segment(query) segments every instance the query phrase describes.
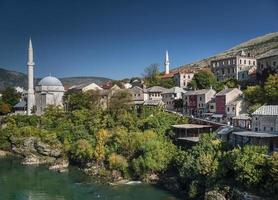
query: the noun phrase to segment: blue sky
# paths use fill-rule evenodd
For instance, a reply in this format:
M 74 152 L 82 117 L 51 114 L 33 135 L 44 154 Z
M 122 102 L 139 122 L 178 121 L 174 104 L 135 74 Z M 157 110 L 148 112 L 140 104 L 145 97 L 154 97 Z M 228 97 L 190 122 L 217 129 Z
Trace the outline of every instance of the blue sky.
M 231 1 L 223 0 L 139 0 L 51 0 L 0 0 L 0 67 L 19 71 L 26 72 L 26 62 L 28 38 L 32 37 L 35 54 L 35 77 L 41 77 L 51 74 L 59 77 L 78 76 L 102 76 L 117 79 L 141 75 L 145 67 L 153 63 L 160 63 L 163 70 L 164 50 L 168 49 L 170 57 L 171 67 L 176 67 L 220 52 L 249 39 L 268 33 L 278 31 L 278 0 L 237 0 Z

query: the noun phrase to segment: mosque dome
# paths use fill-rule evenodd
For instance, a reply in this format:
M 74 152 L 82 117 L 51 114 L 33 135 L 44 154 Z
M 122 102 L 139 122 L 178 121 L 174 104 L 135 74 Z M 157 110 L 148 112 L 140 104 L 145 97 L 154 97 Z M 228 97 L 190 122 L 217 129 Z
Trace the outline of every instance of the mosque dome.
M 61 82 L 58 78 L 52 76 L 48 76 L 44 78 L 39 81 L 38 85 L 41 86 L 63 86 Z

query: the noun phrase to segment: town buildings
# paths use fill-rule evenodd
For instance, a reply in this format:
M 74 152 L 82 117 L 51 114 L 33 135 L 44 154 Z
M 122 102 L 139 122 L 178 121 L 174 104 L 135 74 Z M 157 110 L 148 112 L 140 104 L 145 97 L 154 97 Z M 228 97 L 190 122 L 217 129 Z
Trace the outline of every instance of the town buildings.
M 208 104 L 212 99 L 214 96 L 216 92 L 216 91 L 211 88 L 209 89 L 195 90 L 186 92 L 183 96 L 184 109 L 184 113 L 190 115 L 195 115 L 199 116 L 203 114 L 204 113 L 208 112 Z
M 132 95 L 133 100 L 135 104 L 142 104 L 147 100 L 148 100 L 149 95 L 148 94 L 147 89 L 136 86 L 129 89 L 129 90 Z
M 86 83 L 88 84 L 83 84 L 75 85 L 69 88 L 68 91 L 76 91 L 85 92 L 90 91 L 103 90 L 103 88 L 102 88 L 96 84 L 94 83 Z
M 174 110 L 176 109 L 175 104 L 177 105 L 178 104 L 177 100 L 181 100 L 182 103 L 182 96 L 186 91 L 179 87 L 172 87 L 174 88 L 166 89 L 162 94 L 162 101 L 164 102 L 166 110 Z
M 253 74 L 255 69 L 256 69 L 257 63 L 256 58 L 252 57 L 250 54 L 246 54 L 244 51 L 240 51 L 242 52 L 237 53 L 237 55 L 221 59 L 213 60 L 211 62 L 211 69 L 214 74 L 217 78 L 217 79 L 222 81 L 225 80 L 233 78 L 234 79 L 241 81 L 247 81 L 253 78 Z
M 236 88 L 226 88 L 216 94 L 215 97 L 215 106 L 216 106 L 215 110 L 219 117 L 220 118 L 226 117 L 231 119 L 231 118 L 240 114 L 242 114 L 241 113 L 243 109 L 243 100 L 241 96 L 242 95 L 242 91 L 240 89 Z
M 183 88 L 187 88 L 189 82 L 193 79 L 194 75 L 194 74 L 196 71 L 197 70 L 192 68 L 188 68 L 186 69 L 180 70 L 176 73 L 175 73 L 173 77 L 175 84 L 179 87 Z
M 257 72 L 257 77 L 260 82 L 265 81 L 269 74 L 276 73 L 278 73 L 278 51 L 276 48 L 275 50 L 271 50 L 271 51 L 266 53 L 259 58 L 258 57 L 257 65 L 258 63 Z

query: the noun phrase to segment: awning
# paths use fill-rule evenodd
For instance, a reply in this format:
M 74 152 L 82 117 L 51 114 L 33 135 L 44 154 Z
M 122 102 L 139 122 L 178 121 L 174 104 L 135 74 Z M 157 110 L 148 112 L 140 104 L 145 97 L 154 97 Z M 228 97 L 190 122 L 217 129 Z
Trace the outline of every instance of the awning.
M 213 114 L 212 117 L 215 118 L 222 118 L 223 116 L 223 114 Z

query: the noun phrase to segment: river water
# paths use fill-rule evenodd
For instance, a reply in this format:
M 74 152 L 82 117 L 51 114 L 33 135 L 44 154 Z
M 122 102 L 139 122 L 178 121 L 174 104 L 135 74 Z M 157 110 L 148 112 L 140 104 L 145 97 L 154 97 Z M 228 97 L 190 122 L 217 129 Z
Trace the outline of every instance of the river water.
M 135 185 L 109 186 L 105 184 L 98 183 L 85 175 L 76 169 L 72 168 L 66 173 L 60 173 L 49 171 L 46 167 L 40 166 L 25 166 L 21 165 L 19 160 L 15 159 L 0 159 L 0 200 L 178 200 L 173 195 L 161 189 L 154 186 L 145 184 Z

